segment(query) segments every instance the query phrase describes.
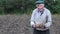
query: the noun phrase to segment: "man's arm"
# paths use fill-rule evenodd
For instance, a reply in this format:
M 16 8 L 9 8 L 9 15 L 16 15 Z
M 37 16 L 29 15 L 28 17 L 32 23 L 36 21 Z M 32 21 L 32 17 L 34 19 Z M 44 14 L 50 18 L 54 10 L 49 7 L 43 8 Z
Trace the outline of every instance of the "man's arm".
M 31 26 L 35 25 L 34 21 L 35 11 L 35 9 L 32 13 L 30 23 Z
M 48 11 L 47 14 L 48 19 L 47 20 L 47 24 L 46 22 L 45 27 L 50 27 L 52 23 L 52 20 L 50 11 Z

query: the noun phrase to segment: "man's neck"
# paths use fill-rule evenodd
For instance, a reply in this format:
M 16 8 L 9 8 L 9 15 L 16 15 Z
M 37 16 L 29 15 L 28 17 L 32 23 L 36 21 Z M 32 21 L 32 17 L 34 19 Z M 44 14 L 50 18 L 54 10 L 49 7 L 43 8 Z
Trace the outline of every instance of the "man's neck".
M 44 10 L 45 9 L 40 9 L 42 10 L 38 9 L 38 12 L 43 12 Z

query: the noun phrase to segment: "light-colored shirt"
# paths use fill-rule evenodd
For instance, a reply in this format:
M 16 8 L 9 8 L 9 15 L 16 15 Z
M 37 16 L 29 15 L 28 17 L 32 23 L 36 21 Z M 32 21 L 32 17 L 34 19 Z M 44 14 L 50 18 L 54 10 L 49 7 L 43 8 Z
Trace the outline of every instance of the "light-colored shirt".
M 42 15 L 41 16 L 41 12 L 40 11 L 39 13 L 37 8 L 33 10 L 30 23 L 31 26 L 35 24 L 44 24 L 46 28 L 42 30 L 44 30 L 45 30 L 49 28 L 51 26 L 52 22 L 51 15 L 50 11 L 46 8 L 44 8 L 44 11 Z M 37 30 L 41 30 L 42 29 L 37 28 Z

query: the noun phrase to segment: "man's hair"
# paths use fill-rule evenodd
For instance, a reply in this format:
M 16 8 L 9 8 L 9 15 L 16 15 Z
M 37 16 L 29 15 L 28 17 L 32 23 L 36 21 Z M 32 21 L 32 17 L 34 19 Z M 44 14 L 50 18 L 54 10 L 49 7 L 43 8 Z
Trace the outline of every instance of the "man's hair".
M 36 4 L 36 8 L 37 6 L 38 5 L 40 4 Z M 41 4 L 44 5 L 46 4 Z

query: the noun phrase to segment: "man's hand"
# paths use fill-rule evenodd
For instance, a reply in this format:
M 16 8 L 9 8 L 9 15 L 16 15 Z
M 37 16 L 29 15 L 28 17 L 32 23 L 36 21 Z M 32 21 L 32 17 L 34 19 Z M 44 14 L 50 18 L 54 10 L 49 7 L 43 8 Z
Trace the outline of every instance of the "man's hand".
M 36 24 L 35 26 L 36 28 L 40 28 L 44 29 L 45 27 L 45 25 L 43 24 Z
M 39 27 L 43 29 L 45 28 L 45 25 L 44 24 L 40 24 Z
M 31 26 L 34 28 L 40 28 L 44 29 L 45 27 L 45 25 L 43 24 L 35 24 Z
M 34 28 L 39 28 L 39 24 L 35 24 L 31 26 Z
M 36 24 L 36 28 L 40 28 L 40 24 Z
M 36 27 L 35 23 L 34 25 L 32 25 L 33 28 L 37 28 Z

